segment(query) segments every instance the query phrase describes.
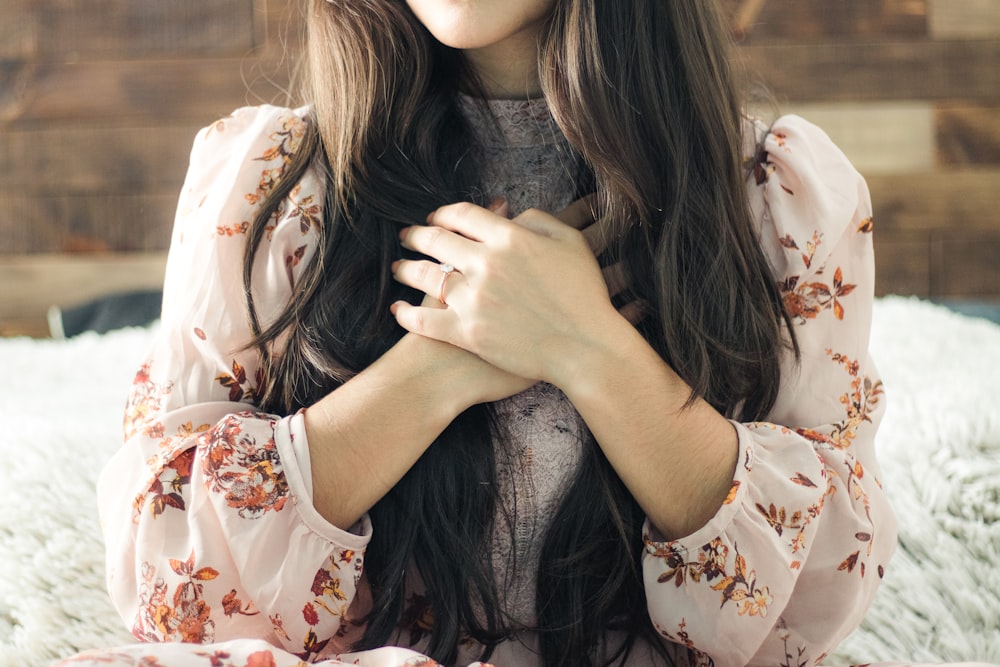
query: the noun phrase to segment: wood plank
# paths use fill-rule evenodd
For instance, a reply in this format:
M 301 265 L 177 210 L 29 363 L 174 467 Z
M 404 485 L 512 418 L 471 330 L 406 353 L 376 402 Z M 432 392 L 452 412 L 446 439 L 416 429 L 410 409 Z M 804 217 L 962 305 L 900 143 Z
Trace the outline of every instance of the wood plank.
M 894 173 L 932 170 L 936 163 L 935 121 L 934 110 L 929 102 L 870 102 L 865 103 L 791 104 L 781 109 L 782 113 L 796 113 L 819 126 L 825 131 L 863 174 Z
M 13 35 L 21 51 L 4 55 L 34 62 L 57 62 L 114 59 L 173 55 L 190 56 L 222 55 L 243 56 L 253 47 L 253 0 L 123 0 L 6 0 L 0 7 L 0 21 L 5 35 Z
M 268 101 L 284 103 L 288 77 L 272 62 L 248 57 L 244 59 L 207 59 L 158 61 L 86 62 L 75 64 L 0 64 L 0 127 L 29 127 L 56 122 L 103 126 L 120 123 L 143 124 L 159 123 L 172 124 L 196 123 L 202 127 L 229 113 L 236 107 Z
M 35 58 L 39 50 L 41 29 L 39 14 L 28 9 L 26 0 L 7 0 L 0 8 L 0 61 L 23 61 Z
M 926 0 L 839 0 L 835 3 L 828 0 L 724 0 L 723 9 L 732 20 L 735 34 L 747 43 L 760 43 L 787 40 L 807 40 L 854 35 L 889 37 L 918 37 L 927 35 L 927 11 Z
M 962 106 L 948 105 L 939 107 L 936 112 L 936 126 L 939 163 L 946 165 L 1000 165 L 1000 106 Z
M 181 126 L 81 128 L 57 126 L 0 133 L 0 197 L 10 197 L 18 194 L 31 195 L 116 194 L 176 194 L 180 190 L 186 170 L 191 145 L 199 128 L 194 124 Z
M 995 0 L 928 0 L 928 20 L 930 34 L 937 39 L 974 38 L 993 38 L 1000 37 L 1000 3 Z
M 931 258 L 930 233 L 920 232 L 913 233 L 885 232 L 880 229 L 873 237 L 876 267 L 876 295 L 900 294 L 926 297 L 931 294 Z
M 987 232 L 1000 230 L 1000 170 L 957 169 L 948 171 L 905 174 L 878 174 L 867 177 L 872 196 L 876 228 L 889 231 L 945 230 L 949 232 L 974 230 Z
M 854 102 L 876 100 L 974 100 L 978 102 L 1000 103 L 1000 40 L 958 41 L 880 41 L 873 37 L 869 40 L 859 39 L 802 44 L 747 45 L 737 52 L 751 70 L 768 84 L 778 98 L 801 102 L 822 101 Z
M 165 250 L 168 246 L 177 202 L 177 192 L 166 195 L 146 195 L 118 196 L 101 194 L 80 196 L 16 196 L 0 198 L 0 256 L 45 253 L 111 251 L 117 252 Z
M 937 234 L 932 242 L 932 288 L 934 296 L 955 297 L 984 297 L 996 299 L 1000 296 L 1000 230 L 993 233 L 965 234 L 961 236 Z
M 18 333 L 31 333 L 25 329 L 41 329 L 48 309 L 52 305 L 71 305 L 109 294 L 131 290 L 154 289 L 162 286 L 166 257 L 166 253 L 138 253 L 131 254 L 72 256 L 60 255 L 40 255 L 25 257 L 0 257 L 0 335 L 12 335 Z

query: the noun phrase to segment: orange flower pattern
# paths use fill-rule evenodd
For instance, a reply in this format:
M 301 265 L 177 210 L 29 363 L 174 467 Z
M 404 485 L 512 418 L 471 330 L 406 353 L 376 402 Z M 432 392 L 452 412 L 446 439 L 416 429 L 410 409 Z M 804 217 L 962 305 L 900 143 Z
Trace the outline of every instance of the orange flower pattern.
M 124 438 L 127 442 L 141 432 L 144 436 L 155 439 L 163 436 L 164 427 L 162 423 L 154 419 L 162 407 L 163 402 L 172 389 L 172 383 L 156 383 L 150 379 L 150 362 L 141 366 L 133 381 L 125 411 L 123 427 Z
M 681 587 L 689 580 L 699 584 L 703 577 L 707 583 L 718 579 L 710 588 L 721 593 L 721 607 L 732 601 L 737 604 L 739 616 L 767 616 L 768 606 L 773 599 L 766 586 L 757 586 L 756 571 L 748 569 L 746 560 L 734 544 L 733 549 L 734 557 L 731 568 L 729 562 L 730 548 L 717 538 L 702 547 L 698 552 L 696 560 L 686 561 L 683 552 L 674 544 L 655 544 L 647 535 L 645 541 L 653 546 L 649 553 L 654 557 L 663 559 L 667 570 L 656 579 L 658 583 L 672 582 L 676 587 Z
M 204 448 L 202 468 L 212 491 L 224 494 L 227 504 L 238 511 L 239 516 L 246 519 L 259 518 L 269 511 L 282 511 L 288 498 L 288 484 L 278 465 L 277 450 L 273 437 L 260 444 L 255 435 L 243 429 L 244 419 L 257 419 L 273 424 L 273 416 L 259 413 L 244 412 L 232 415 L 224 420 L 211 431 L 199 436 L 199 445 Z
M 834 425 L 829 438 L 833 445 L 841 449 L 848 448 L 856 437 L 860 426 L 864 423 L 872 423 L 872 414 L 878 405 L 880 398 L 884 392 L 882 380 L 860 375 L 860 363 L 840 353 L 836 353 L 831 349 L 827 349 L 827 353 L 835 363 L 841 365 L 851 378 L 850 391 L 840 396 L 839 402 L 846 407 L 846 419 Z
M 239 287 L 226 292 L 239 272 L 247 226 L 301 144 L 307 110 L 242 109 L 200 135 L 181 202 L 166 284 L 160 339 L 135 380 L 123 423 L 127 444 L 110 464 L 100 494 L 111 559 L 111 591 L 140 641 L 187 642 L 91 654 L 91 663 L 228 667 L 287 667 L 315 662 L 389 667 L 436 664 L 420 654 L 392 647 L 337 657 L 366 610 L 353 607 L 364 577 L 364 557 L 372 528 L 366 517 L 348 532 L 325 523 L 312 508 L 303 415 L 279 417 L 257 411 L 264 379 L 261 360 L 243 347 L 250 338 Z M 895 540 L 892 516 L 873 471 L 873 436 L 884 408 L 883 389 L 864 350 L 873 276 L 870 264 L 873 223 L 862 180 L 823 134 L 799 118 L 779 119 L 753 156 L 749 192 L 761 239 L 803 352 L 800 360 L 786 356 L 773 423 L 737 424 L 742 454 L 730 490 L 716 516 L 694 535 L 658 542 L 648 527 L 642 563 L 650 617 L 680 664 L 815 664 L 841 637 L 834 633 L 859 621 Z M 293 296 L 296 274 L 315 254 L 324 198 L 322 177 L 310 169 L 268 223 L 253 287 L 264 323 Z M 432 596 L 417 587 L 409 591 L 397 641 L 421 646 L 433 624 Z M 224 170 L 234 189 L 219 195 L 215 176 Z M 790 605 L 824 612 L 785 615 Z M 239 161 L 220 170 L 220 155 Z M 827 170 L 817 182 L 816 163 Z M 462 644 L 462 656 L 478 653 Z
M 195 568 L 195 555 L 193 551 L 185 561 L 168 559 L 170 569 L 183 580 L 170 597 L 167 583 L 162 578 L 158 577 L 156 567 L 148 562 L 142 564 L 142 581 L 139 592 L 139 613 L 132 628 L 132 633 L 138 640 L 155 642 L 166 640 L 203 644 L 213 642 L 215 634 L 215 622 L 211 616 L 211 608 L 205 600 L 203 582 L 212 580 L 219 576 L 219 572 L 211 567 Z

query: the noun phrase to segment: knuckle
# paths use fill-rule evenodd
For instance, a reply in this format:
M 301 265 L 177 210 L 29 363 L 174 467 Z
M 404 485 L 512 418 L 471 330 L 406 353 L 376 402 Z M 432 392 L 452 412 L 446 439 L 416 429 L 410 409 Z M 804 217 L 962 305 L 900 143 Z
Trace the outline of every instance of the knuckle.
M 439 227 L 430 226 L 425 228 L 424 235 L 424 245 L 429 250 L 433 249 L 441 238 L 443 231 L 444 230 Z
M 450 207 L 456 216 L 466 216 L 471 214 L 479 208 L 470 202 L 458 202 Z
M 426 262 L 420 262 L 416 264 L 415 279 L 418 284 L 426 284 L 429 280 L 429 271 L 430 265 Z
M 412 321 L 413 331 L 417 333 L 421 333 L 425 331 L 426 327 L 426 322 L 424 314 L 418 309 L 412 309 Z

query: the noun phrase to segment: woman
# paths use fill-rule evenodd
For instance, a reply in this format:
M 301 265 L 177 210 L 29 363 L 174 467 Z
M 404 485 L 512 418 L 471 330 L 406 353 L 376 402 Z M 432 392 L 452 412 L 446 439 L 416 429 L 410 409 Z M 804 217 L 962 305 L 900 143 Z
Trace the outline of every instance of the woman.
M 312 0 L 309 4 L 310 107 L 242 109 L 199 134 L 181 201 L 169 260 L 160 341 L 137 376 L 126 416 L 126 444 L 106 469 L 100 488 L 112 597 L 136 638 L 146 642 L 194 642 L 133 647 L 69 660 L 173 665 L 410 664 L 492 661 L 498 665 L 813 664 L 861 621 L 895 544 L 894 518 L 878 484 L 873 438 L 885 402 L 867 351 L 873 279 L 870 206 L 865 183 L 820 130 L 792 116 L 767 128 L 746 120 L 728 66 L 725 34 L 712 1 L 465 0 Z

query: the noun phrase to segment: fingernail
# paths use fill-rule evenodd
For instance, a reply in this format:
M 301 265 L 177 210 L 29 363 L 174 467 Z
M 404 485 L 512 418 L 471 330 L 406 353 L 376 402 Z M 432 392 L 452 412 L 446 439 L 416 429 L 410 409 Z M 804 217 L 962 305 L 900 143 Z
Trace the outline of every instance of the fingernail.
M 395 315 L 397 310 L 398 310 L 398 302 L 394 302 L 394 303 L 390 305 L 390 310 L 391 314 Z
M 391 263 L 391 271 L 394 275 L 398 270 L 398 268 L 400 264 L 400 260 L 397 260 Z
M 505 198 L 501 196 L 493 199 L 488 206 L 488 209 L 495 212 L 501 208 L 506 202 Z

